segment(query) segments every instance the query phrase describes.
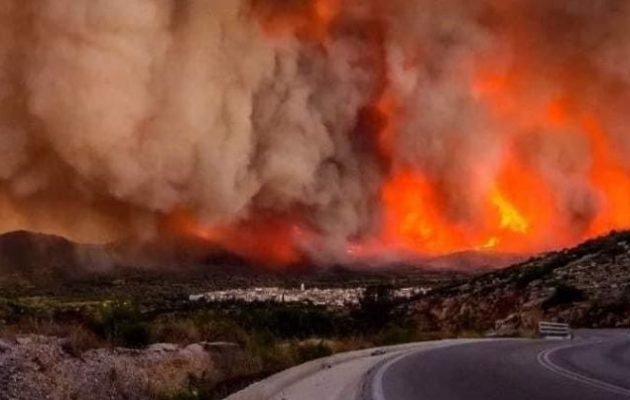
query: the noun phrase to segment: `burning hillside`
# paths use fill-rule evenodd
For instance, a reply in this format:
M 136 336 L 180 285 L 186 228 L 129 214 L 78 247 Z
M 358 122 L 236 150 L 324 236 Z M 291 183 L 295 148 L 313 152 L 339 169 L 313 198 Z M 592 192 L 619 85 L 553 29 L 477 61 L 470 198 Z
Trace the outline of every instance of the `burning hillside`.
M 29 229 L 62 234 L 82 241 L 101 242 L 129 236 L 148 238 L 164 233 L 195 236 L 264 264 L 292 264 L 307 258 L 318 263 L 373 257 L 420 257 L 478 250 L 509 253 L 528 253 L 569 245 L 608 231 L 630 227 L 630 135 L 627 131 L 630 99 L 630 3 L 623 0 L 480 0 L 189 0 L 51 0 L 31 1 L 3 0 L 0 11 L 0 230 Z

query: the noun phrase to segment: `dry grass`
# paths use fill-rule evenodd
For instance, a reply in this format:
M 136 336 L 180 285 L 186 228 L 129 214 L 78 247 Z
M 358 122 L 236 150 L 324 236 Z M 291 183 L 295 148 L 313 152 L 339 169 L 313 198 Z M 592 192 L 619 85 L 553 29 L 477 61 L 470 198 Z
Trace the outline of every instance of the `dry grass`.
M 181 319 L 173 320 L 168 319 L 153 323 L 153 341 L 158 342 L 170 343 L 189 344 L 202 341 L 203 336 L 201 331 L 196 323 L 189 319 Z
M 100 338 L 91 331 L 82 325 L 70 323 L 63 323 L 52 321 L 33 318 L 25 318 L 17 324 L 0 326 L 0 337 L 10 340 L 16 340 L 18 337 L 28 335 L 38 335 L 56 337 L 64 340 L 63 349 L 73 356 L 80 356 L 81 353 L 91 349 L 107 347 L 108 342 Z
M 63 349 L 68 353 L 76 357 L 80 357 L 81 354 L 88 350 L 99 348 L 107 347 L 108 343 L 103 340 L 90 331 L 80 326 L 76 326 L 66 337 L 66 341 L 64 342 Z

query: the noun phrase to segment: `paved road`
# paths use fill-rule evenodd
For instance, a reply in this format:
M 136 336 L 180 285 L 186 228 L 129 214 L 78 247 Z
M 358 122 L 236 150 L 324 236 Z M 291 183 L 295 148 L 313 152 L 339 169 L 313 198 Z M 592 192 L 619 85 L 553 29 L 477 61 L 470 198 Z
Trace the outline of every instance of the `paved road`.
M 362 397 L 371 400 L 580 400 L 630 400 L 630 331 L 583 331 L 572 341 L 540 341 L 536 340 L 492 341 L 451 346 L 429 351 L 409 352 L 388 360 L 372 371 Z
M 340 354 L 310 362 L 279 373 L 269 378 L 251 385 L 243 390 L 230 396 L 225 400 L 352 400 L 359 399 L 368 383 L 369 374 L 384 363 L 399 356 L 422 350 L 432 350 L 456 344 L 468 343 L 472 340 L 444 340 L 440 341 L 428 342 L 378 348 Z

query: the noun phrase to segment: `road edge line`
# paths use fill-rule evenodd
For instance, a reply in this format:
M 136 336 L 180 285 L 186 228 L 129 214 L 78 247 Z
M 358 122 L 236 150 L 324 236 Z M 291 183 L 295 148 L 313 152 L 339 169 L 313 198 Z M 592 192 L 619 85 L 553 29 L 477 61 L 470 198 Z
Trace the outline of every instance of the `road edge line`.
M 237 392 L 232 394 L 223 400 L 268 400 L 278 395 L 286 388 L 322 370 L 338 366 L 361 358 L 385 355 L 390 354 L 395 355 L 396 353 L 403 352 L 417 348 L 421 348 L 429 344 L 442 342 L 442 340 L 436 341 L 418 342 L 389 346 L 385 346 L 335 354 L 331 356 L 313 360 L 277 373 L 260 381 L 256 382 Z
M 510 339 L 452 339 L 447 342 L 439 343 L 435 346 L 409 351 L 389 359 L 379 365 L 370 378 L 367 387 L 368 400 L 386 400 L 383 388 L 383 378 L 388 369 L 393 365 L 406 358 L 422 353 L 434 351 L 456 346 L 479 343 L 498 340 L 512 340 Z
M 586 343 L 575 344 L 548 349 L 538 353 L 537 358 L 538 363 L 543 367 L 553 372 L 566 378 L 580 383 L 616 394 L 627 396 L 630 396 L 630 389 L 625 388 L 620 386 L 584 375 L 560 366 L 551 361 L 550 357 L 555 352 L 571 348 L 596 344 L 601 342 L 590 342 Z

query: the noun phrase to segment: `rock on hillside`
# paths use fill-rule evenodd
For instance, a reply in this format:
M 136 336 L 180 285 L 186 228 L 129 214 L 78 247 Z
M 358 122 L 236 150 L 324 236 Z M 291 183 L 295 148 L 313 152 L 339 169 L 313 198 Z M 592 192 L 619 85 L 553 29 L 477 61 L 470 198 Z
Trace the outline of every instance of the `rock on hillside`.
M 535 329 L 539 320 L 555 320 L 568 322 L 577 327 L 630 327 L 630 232 L 614 232 L 606 236 L 591 240 L 571 249 L 544 254 L 506 269 L 483 275 L 436 290 L 416 302 L 412 307 L 415 315 L 424 330 L 446 330 L 455 332 L 466 330 L 496 330 L 505 333 L 519 329 Z
M 78 356 L 66 351 L 64 340 L 56 338 L 39 336 L 28 336 L 12 341 L 0 340 L 0 400 L 66 399 L 85 400 L 100 400 L 113 399 L 148 400 L 177 394 L 188 389 L 191 379 L 204 379 L 217 381 L 228 378 L 230 366 L 238 362 L 242 354 L 236 345 L 203 343 L 181 347 L 169 344 L 155 344 L 144 350 L 120 349 L 100 349 L 90 350 Z

